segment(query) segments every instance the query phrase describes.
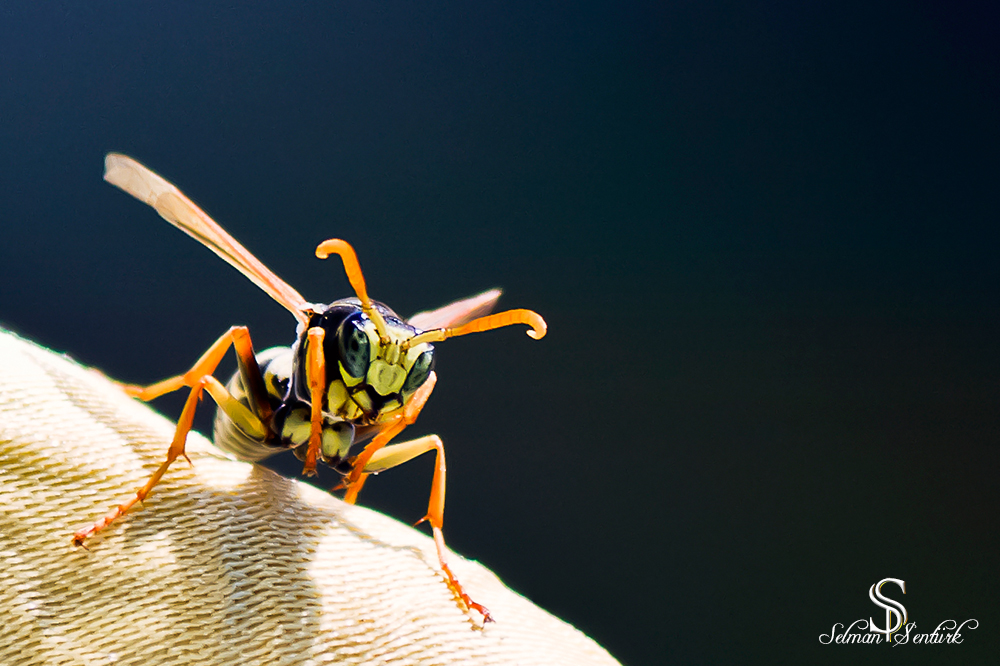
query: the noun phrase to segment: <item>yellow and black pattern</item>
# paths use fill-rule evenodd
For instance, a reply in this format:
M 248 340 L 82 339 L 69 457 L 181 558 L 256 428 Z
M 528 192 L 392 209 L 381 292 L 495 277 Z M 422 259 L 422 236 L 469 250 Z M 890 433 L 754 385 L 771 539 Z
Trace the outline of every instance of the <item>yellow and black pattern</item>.
M 323 345 L 324 356 L 327 360 L 327 389 L 324 397 L 321 460 L 345 473 L 350 468 L 338 465 L 348 457 L 351 446 L 367 438 L 357 437 L 356 428 L 376 426 L 397 414 L 409 398 L 427 379 L 433 366 L 433 344 L 423 343 L 409 347 L 406 343 L 422 331 L 408 324 L 384 304 L 372 302 L 384 319 L 387 339 L 381 339 L 374 323 L 363 313 L 358 299 L 348 297 L 325 306 L 314 306 L 308 325 L 302 328 L 293 347 L 268 349 L 256 355 L 273 418 L 268 426 L 269 434 L 264 440 L 251 436 L 234 415 L 222 410 L 217 411 L 214 434 L 217 445 L 244 460 L 259 461 L 279 451 L 290 448 L 303 458 L 311 433 L 311 415 L 306 370 L 307 329 L 321 327 L 326 333 Z M 228 383 L 228 391 L 242 404 L 254 412 L 241 369 Z

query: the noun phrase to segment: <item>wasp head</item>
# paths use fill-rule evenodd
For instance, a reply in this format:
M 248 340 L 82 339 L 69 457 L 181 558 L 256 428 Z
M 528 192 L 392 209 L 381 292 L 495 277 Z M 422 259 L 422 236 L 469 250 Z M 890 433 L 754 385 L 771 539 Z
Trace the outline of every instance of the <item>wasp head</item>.
M 350 298 L 334 302 L 323 309 L 317 308 L 313 311 L 307 328 L 324 328 L 323 349 L 326 371 L 327 390 L 325 411 L 337 417 L 359 424 L 372 424 L 402 407 L 429 377 L 434 364 L 434 346 L 426 341 L 411 345 L 410 341 L 421 332 L 398 317 L 391 309 L 376 301 L 371 302 L 381 318 L 381 328 L 362 308 L 358 298 Z M 309 397 L 304 368 L 308 343 L 308 337 L 301 335 L 296 356 L 296 392 L 299 399 L 308 403 Z

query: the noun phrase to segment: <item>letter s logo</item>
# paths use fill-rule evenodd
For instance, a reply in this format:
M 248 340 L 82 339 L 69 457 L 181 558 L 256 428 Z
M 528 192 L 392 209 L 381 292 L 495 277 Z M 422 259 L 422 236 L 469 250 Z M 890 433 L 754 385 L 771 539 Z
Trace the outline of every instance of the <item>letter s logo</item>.
M 885 609 L 885 628 L 878 628 L 875 624 L 873 619 L 869 619 L 870 631 L 885 634 L 887 642 L 891 642 L 891 635 L 907 624 L 908 620 L 906 608 L 899 602 L 885 597 L 881 591 L 881 587 L 888 582 L 896 584 L 905 593 L 905 581 L 893 578 L 886 578 L 870 587 L 869 596 L 873 603 Z M 893 616 L 895 616 L 896 621 L 893 625 Z

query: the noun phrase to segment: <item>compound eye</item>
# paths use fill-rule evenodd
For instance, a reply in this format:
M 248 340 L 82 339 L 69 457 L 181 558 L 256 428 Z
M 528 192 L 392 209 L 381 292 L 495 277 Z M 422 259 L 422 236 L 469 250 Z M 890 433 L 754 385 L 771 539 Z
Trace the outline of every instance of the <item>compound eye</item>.
M 363 327 L 361 318 L 353 316 L 344 321 L 338 333 L 338 343 L 340 358 L 344 368 L 349 375 L 355 378 L 361 378 L 366 375 L 370 361 L 370 342 L 368 336 Z
M 422 385 L 427 379 L 433 366 L 433 350 L 428 350 L 419 355 L 411 368 L 401 389 L 403 393 L 409 393 L 414 391 Z

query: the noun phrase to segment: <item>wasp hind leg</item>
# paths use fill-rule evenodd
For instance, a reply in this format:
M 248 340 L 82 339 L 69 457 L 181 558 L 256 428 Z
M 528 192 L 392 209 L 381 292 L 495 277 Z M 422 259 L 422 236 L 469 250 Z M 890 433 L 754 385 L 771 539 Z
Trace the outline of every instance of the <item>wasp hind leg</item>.
M 85 541 L 120 517 L 138 502 L 142 503 L 175 460 L 182 456 L 190 462 L 185 452 L 186 437 L 192 426 L 194 414 L 203 391 L 207 391 L 220 408 L 249 435 L 265 439 L 267 432 L 266 422 L 270 422 L 271 412 L 266 397 L 266 392 L 247 329 L 243 327 L 233 327 L 217 340 L 187 373 L 157 383 L 147 387 L 122 386 L 129 394 L 142 400 L 147 401 L 164 394 L 188 386 L 191 390 L 183 409 L 165 460 L 152 475 L 144 486 L 136 491 L 135 495 L 89 526 L 76 532 L 71 539 L 76 546 L 83 546 Z M 232 396 L 212 374 L 231 344 L 235 347 L 241 373 L 253 411 L 248 409 Z
M 120 384 L 121 388 L 128 394 L 143 401 L 148 401 L 185 387 L 193 387 L 202 378 L 213 373 L 230 346 L 234 347 L 242 376 L 254 411 L 266 417 L 271 415 L 262 375 L 258 366 L 248 329 L 244 326 L 234 326 L 216 340 L 191 368 L 188 372 L 147 386 Z

